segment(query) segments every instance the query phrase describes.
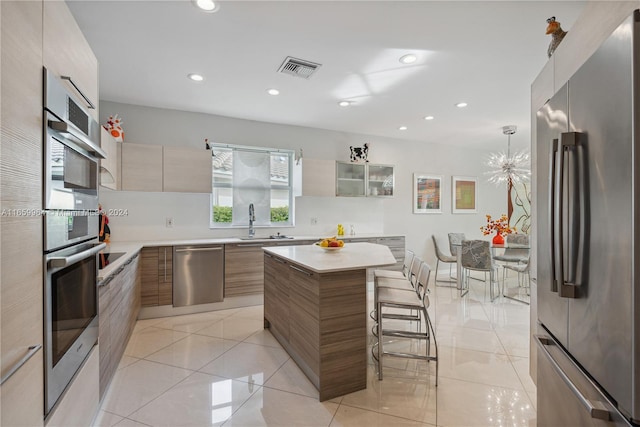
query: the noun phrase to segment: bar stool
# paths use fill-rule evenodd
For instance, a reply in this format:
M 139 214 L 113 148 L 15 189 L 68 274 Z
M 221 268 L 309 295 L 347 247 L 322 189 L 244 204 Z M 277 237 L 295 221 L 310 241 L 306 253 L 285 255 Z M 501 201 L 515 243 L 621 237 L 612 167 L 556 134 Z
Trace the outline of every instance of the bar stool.
M 412 291 L 415 287 L 415 283 L 420 267 L 423 262 L 418 256 L 412 256 L 411 263 L 406 276 L 396 277 L 385 277 L 382 275 L 374 276 L 374 307 L 370 313 L 370 318 L 377 322 L 377 289 L 380 287 L 384 287 Z M 419 320 L 419 315 L 411 315 L 413 320 Z
M 378 363 L 379 371 L 378 375 L 379 380 L 383 380 L 383 356 L 390 356 L 435 361 L 436 365 L 436 387 L 438 382 L 438 351 L 434 328 L 427 311 L 430 303 L 428 296 L 428 282 L 431 270 L 428 264 L 422 262 L 418 273 L 414 291 L 381 287 L 377 288 L 377 311 L 380 315 L 376 324 L 378 341 L 372 348 L 372 356 Z M 388 316 L 382 312 L 384 308 L 397 308 L 414 310 L 419 310 L 425 320 L 426 326 L 425 330 L 413 331 L 402 329 L 385 329 L 383 323 Z M 384 336 L 423 340 L 427 341 L 425 354 L 384 351 Z M 434 355 L 431 355 L 431 341 L 433 341 Z M 399 319 L 394 314 L 393 319 Z

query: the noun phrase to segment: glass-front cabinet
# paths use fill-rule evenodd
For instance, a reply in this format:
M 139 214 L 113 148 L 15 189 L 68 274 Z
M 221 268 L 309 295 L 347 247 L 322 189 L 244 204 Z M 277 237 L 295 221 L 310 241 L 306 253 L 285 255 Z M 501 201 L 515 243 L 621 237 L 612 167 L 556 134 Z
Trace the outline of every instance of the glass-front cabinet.
M 387 165 L 375 165 L 369 164 L 367 170 L 367 196 L 394 196 L 394 167 Z
M 365 187 L 366 180 L 365 177 L 366 164 L 360 164 L 341 162 L 336 162 L 336 196 L 366 196 Z
M 345 162 L 336 162 L 336 196 L 359 197 L 391 197 L 394 193 L 394 167 L 389 165 L 362 164 Z

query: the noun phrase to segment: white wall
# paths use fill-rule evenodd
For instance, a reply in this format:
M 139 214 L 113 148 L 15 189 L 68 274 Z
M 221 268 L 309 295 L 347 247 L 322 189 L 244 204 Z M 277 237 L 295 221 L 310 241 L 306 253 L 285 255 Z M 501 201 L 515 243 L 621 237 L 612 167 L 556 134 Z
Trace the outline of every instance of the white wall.
M 349 145 L 359 146 L 369 142 L 369 162 L 395 165 L 395 197 L 389 199 L 369 198 L 337 198 L 303 197 L 296 199 L 295 229 L 257 229 L 257 236 L 265 236 L 278 232 L 294 235 L 319 236 L 335 234 L 337 223 L 343 223 L 348 234 L 349 225 L 353 224 L 357 233 L 380 233 L 405 235 L 407 247 L 414 250 L 429 262 L 436 262 L 430 235 L 435 234 L 446 238 L 447 232 L 463 232 L 472 238 L 482 238 L 479 228 L 485 223 L 485 214 L 496 216 L 507 212 L 506 188 L 498 188 L 486 182 L 484 162 L 488 154 L 484 151 L 317 129 L 244 120 L 206 114 L 155 108 L 102 101 L 100 105 L 100 122 L 105 123 L 108 116 L 117 114 L 122 118 L 126 142 L 194 147 L 204 149 L 204 139 L 208 138 L 210 142 L 292 149 L 303 149 L 304 157 L 348 161 Z M 117 192 L 101 188 L 100 199 L 104 209 L 127 209 L 128 216 L 110 217 L 112 240 L 117 241 L 226 237 L 247 234 L 247 229 L 222 230 L 209 228 L 209 194 Z M 443 175 L 443 214 L 412 214 L 413 176 L 415 172 Z M 451 179 L 452 175 L 477 176 L 479 181 L 478 214 L 451 214 Z M 165 228 L 165 217 L 174 217 L 174 228 Z M 318 218 L 318 225 L 311 226 L 311 217 Z

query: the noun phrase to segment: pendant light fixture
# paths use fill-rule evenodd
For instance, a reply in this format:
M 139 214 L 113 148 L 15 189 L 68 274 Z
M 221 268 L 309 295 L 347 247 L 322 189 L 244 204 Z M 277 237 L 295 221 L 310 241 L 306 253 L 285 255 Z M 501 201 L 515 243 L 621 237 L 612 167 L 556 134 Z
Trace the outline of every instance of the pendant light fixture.
M 507 152 L 491 153 L 486 164 L 491 170 L 485 174 L 489 175 L 488 181 L 497 185 L 501 185 L 506 182 L 510 188 L 514 184 L 529 181 L 531 173 L 529 166 L 529 153 L 522 151 L 512 154 L 511 155 L 510 142 L 511 135 L 515 134 L 517 129 L 516 125 L 511 125 L 502 127 L 503 134 L 507 135 L 508 139 Z

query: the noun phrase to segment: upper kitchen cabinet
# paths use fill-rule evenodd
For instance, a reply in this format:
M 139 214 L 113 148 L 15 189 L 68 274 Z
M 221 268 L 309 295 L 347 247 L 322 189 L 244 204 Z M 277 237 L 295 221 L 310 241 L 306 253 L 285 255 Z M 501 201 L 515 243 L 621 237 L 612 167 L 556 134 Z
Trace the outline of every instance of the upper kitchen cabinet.
M 394 167 L 389 165 L 379 165 L 367 164 L 367 196 L 393 196 L 394 192 Z
M 97 108 L 98 104 L 98 62 L 69 9 L 64 1 L 44 1 L 43 20 L 43 62 L 45 67 L 57 77 L 61 78 L 66 77 L 70 79 L 63 79 L 69 86 L 70 91 L 74 94 L 79 102 L 86 107 L 95 120 L 99 120 Z
M 336 196 L 357 196 L 380 197 L 392 197 L 394 193 L 394 167 L 389 165 L 361 164 L 342 162 L 336 162 Z
M 163 169 L 163 174 L 164 180 L 163 187 L 163 191 L 168 192 L 179 192 L 212 193 L 212 160 L 211 151 L 196 149 L 164 146 Z
M 121 178 L 121 189 L 127 191 L 140 191 L 159 192 L 163 191 L 163 147 L 160 145 L 127 143 L 122 143 Z
M 366 169 L 365 164 L 358 164 L 343 162 L 336 162 L 336 196 L 366 196 L 366 180 L 365 175 Z
M 210 151 L 204 150 L 147 144 L 122 143 L 117 145 L 121 148 L 121 169 L 120 173 L 121 179 L 120 189 L 127 191 L 212 193 L 212 159 Z
M 101 126 L 101 147 L 106 155 L 105 159 L 100 160 L 100 185 L 115 190 L 120 190 L 120 174 L 121 143 L 119 143 Z
M 335 197 L 335 183 L 334 178 L 336 174 L 336 164 L 334 160 L 326 160 L 318 159 L 304 158 L 300 160 L 302 164 L 301 173 L 301 196 L 308 196 L 331 197 Z

